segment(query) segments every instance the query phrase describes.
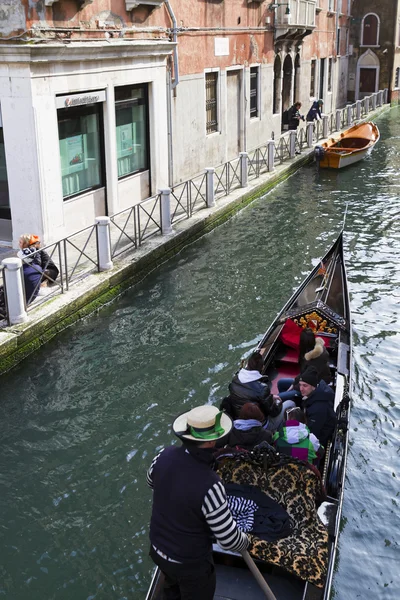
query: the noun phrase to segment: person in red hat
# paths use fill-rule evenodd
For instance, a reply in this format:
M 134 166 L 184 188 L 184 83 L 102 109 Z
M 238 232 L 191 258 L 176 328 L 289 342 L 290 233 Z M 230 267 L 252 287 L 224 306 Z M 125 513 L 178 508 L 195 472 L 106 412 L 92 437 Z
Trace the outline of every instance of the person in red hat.
M 153 490 L 153 501 L 150 525 L 150 556 L 164 574 L 164 600 L 213 600 L 216 586 L 216 579 L 212 553 L 213 537 L 223 549 L 239 552 L 247 548 L 249 541 L 247 535 L 238 529 L 228 506 L 225 489 L 219 477 L 213 470 L 214 459 L 213 454 L 217 441 L 229 435 L 232 428 L 232 419 L 210 404 L 193 409 L 180 415 L 173 423 L 173 430 L 182 442 L 182 446 L 171 446 L 161 451 L 153 460 L 147 474 L 147 482 Z

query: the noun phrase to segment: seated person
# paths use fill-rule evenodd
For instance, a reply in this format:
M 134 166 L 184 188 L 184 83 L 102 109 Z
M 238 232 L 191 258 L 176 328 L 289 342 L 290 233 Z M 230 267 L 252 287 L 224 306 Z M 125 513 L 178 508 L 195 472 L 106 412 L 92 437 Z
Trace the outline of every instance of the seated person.
M 296 406 L 295 401 L 289 399 L 283 402 L 279 395 L 271 395 L 268 400 L 268 413 L 267 422 L 264 427 L 268 430 L 274 432 L 282 426 L 284 420 L 285 411 Z
M 34 251 L 39 250 L 35 255 L 34 260 L 35 264 L 41 267 L 43 274 L 43 285 L 52 285 L 59 275 L 59 270 L 58 268 L 45 250 L 40 250 L 40 244 L 41 244 L 39 236 L 30 234 L 23 234 L 19 240 L 19 245 L 22 250 L 26 248 L 33 248 Z
M 322 379 L 329 385 L 332 381 L 329 363 L 330 357 L 325 347 L 324 340 L 316 336 L 311 328 L 306 328 L 300 333 L 299 359 L 300 375 L 294 379 L 288 378 L 282 378 L 277 382 L 279 396 L 284 400 L 291 399 L 295 401 L 301 398 L 300 392 L 298 384 L 301 373 L 305 371 L 308 367 L 312 366 L 316 368 L 318 372 L 318 382 Z
M 306 424 L 306 417 L 304 413 L 300 408 L 295 407 L 285 411 L 285 421 L 282 427 L 273 435 L 273 441 L 276 448 L 279 453 L 291 456 L 310 463 L 317 463 L 323 455 L 323 448 L 314 434 L 310 432 Z
M 239 447 L 246 450 L 251 450 L 256 446 L 264 441 L 270 444 L 272 443 L 272 432 L 263 429 L 263 423 L 265 419 L 264 415 L 260 408 L 254 403 L 251 402 L 244 405 L 239 412 L 239 419 L 233 421 L 233 425 L 226 444 L 231 447 Z
M 299 385 L 300 391 L 302 398 L 302 404 L 306 414 L 309 430 L 317 437 L 325 449 L 329 440 L 330 440 L 335 429 L 337 419 L 334 409 L 334 391 L 323 379 L 318 382 L 318 373 L 315 367 L 310 367 L 300 376 Z
M 222 400 L 220 409 L 225 411 L 233 420 L 238 419 L 240 410 L 245 403 L 252 402 L 258 404 L 265 416 L 268 417 L 268 406 L 267 399 L 270 394 L 270 388 L 267 382 L 268 378 L 262 375 L 263 363 L 263 358 L 259 352 L 255 352 L 249 357 L 246 368 L 242 368 L 235 376 L 229 386 L 230 395 Z
M 22 267 L 23 271 L 26 304 L 29 305 L 37 296 L 39 292 L 42 280 L 43 274 L 42 268 L 35 261 L 35 255 L 34 257 L 35 248 L 29 247 L 19 251 L 17 256 L 22 259 L 23 263 Z

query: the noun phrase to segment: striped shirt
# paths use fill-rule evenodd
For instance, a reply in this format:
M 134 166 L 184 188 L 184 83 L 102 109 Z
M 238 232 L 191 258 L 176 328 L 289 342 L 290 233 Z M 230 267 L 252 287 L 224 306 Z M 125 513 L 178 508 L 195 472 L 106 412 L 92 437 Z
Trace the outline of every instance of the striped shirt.
M 223 485 L 220 481 L 211 486 L 205 495 L 201 509 L 207 523 L 218 544 L 225 550 L 240 552 L 248 547 L 249 541 L 247 535 L 240 530 L 234 520 L 228 505 L 226 493 Z M 162 451 L 153 459 L 153 460 L 148 470 L 146 479 L 149 487 L 153 489 L 153 484 L 152 473 L 155 465 Z

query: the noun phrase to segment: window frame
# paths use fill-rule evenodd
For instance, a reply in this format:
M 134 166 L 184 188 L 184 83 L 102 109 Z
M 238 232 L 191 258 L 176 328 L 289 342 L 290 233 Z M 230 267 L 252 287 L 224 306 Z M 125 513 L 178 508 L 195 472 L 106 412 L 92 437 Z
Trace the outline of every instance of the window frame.
M 317 81 L 317 59 L 311 59 L 310 76 L 310 98 L 312 98 L 316 97 Z M 314 69 L 314 74 L 313 72 Z
M 204 91 L 205 95 L 204 99 L 205 117 L 205 125 L 206 137 L 220 132 L 220 68 L 212 68 L 204 70 Z M 209 100 L 207 100 L 207 80 L 212 74 L 215 78 L 215 117 L 216 115 L 215 129 L 208 131 L 208 123 L 212 121 L 207 121 L 207 112 L 209 108 L 207 104 Z
M 146 109 L 145 121 L 146 133 L 146 167 L 136 170 L 124 175 L 118 176 L 118 182 L 142 172 L 150 171 L 151 160 L 150 149 L 150 137 L 149 106 L 149 83 L 139 83 L 141 84 L 119 85 L 114 87 L 115 117 L 117 113 L 117 106 L 125 105 L 125 107 L 136 104 L 134 99 L 118 100 L 115 99 L 115 92 L 120 88 L 144 88 L 144 105 Z M 115 159 L 118 161 L 118 154 Z M 115 131 L 115 135 L 117 135 L 117 131 Z M 118 164 L 117 166 L 117 172 L 118 170 Z
M 260 87 L 261 72 L 260 65 L 250 65 L 250 91 L 249 96 L 250 100 L 249 103 L 250 119 L 261 119 L 260 100 L 260 95 L 261 85 Z M 256 88 L 255 93 L 256 103 L 256 114 L 252 115 L 251 101 L 252 95 L 252 84 L 251 86 L 252 78 L 252 71 L 256 73 Z
M 95 103 L 75 106 L 70 108 L 61 108 L 57 109 L 57 125 L 59 125 L 59 115 L 60 111 L 65 111 L 65 115 L 77 115 L 82 116 L 85 114 L 94 114 L 90 111 L 95 107 L 98 114 L 99 136 L 100 171 L 100 183 L 96 185 L 66 196 L 62 196 L 64 202 L 70 200 L 99 189 L 106 188 L 105 152 L 104 127 L 104 119 L 103 102 L 99 102 Z M 58 129 L 58 139 L 60 143 L 60 137 L 59 128 Z M 60 169 L 61 167 L 61 152 L 60 154 Z M 62 183 L 62 168 L 61 170 L 61 185 Z
M 397 67 L 395 70 L 394 88 L 396 90 L 400 88 L 400 67 Z
M 365 14 L 362 20 L 361 25 L 360 43 L 360 47 L 375 48 L 379 47 L 380 46 L 379 42 L 380 34 L 380 19 L 379 17 L 376 13 L 370 12 L 366 14 Z M 374 16 L 377 20 L 377 28 L 375 44 L 365 44 L 364 41 L 364 27 L 365 19 L 370 16 Z

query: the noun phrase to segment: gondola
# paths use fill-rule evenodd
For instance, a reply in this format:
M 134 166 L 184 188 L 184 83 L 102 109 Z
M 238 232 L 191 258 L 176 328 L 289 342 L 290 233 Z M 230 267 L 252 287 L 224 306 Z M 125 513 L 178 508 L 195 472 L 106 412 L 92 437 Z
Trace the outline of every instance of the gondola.
M 339 169 L 355 163 L 363 159 L 373 148 L 380 138 L 380 133 L 378 127 L 372 122 L 358 123 L 339 135 L 339 137 L 329 139 L 325 142 L 315 147 L 315 158 L 321 168 L 328 168 Z
M 311 325 L 318 336 L 323 338 L 330 355 L 330 367 L 333 375 L 335 396 L 334 403 L 337 416 L 337 425 L 331 441 L 326 449 L 323 462 L 320 466 L 321 481 L 326 491 L 326 500 L 317 511 L 317 505 L 309 507 L 316 524 L 317 535 L 323 536 L 316 541 L 317 553 L 313 556 L 314 549 L 311 544 L 304 549 L 299 549 L 296 539 L 287 542 L 292 548 L 276 551 L 273 543 L 264 542 L 266 560 L 261 559 L 255 544 L 249 549 L 252 557 L 277 600 L 329 600 L 340 527 L 348 443 L 348 428 L 350 411 L 351 365 L 351 331 L 349 302 L 346 273 L 343 251 L 343 234 L 341 233 L 331 248 L 287 302 L 261 340 L 257 348 L 263 355 L 265 373 L 269 376 L 274 393 L 279 378 L 295 376 L 298 372 L 296 341 L 299 329 Z M 217 576 L 217 585 L 215 600 L 260 600 L 266 597 L 247 567 L 241 555 L 223 551 L 215 544 L 213 550 Z M 156 569 L 146 600 L 162 600 L 162 574 Z M 280 482 L 286 465 L 272 466 Z M 307 463 L 294 464 L 300 474 L 306 471 Z M 276 479 L 271 471 L 269 486 L 273 486 Z M 293 475 L 293 465 L 289 465 L 289 477 Z M 223 480 L 226 473 L 226 466 L 220 473 Z M 298 518 L 285 506 L 292 518 Z M 311 479 L 315 476 L 306 474 Z

